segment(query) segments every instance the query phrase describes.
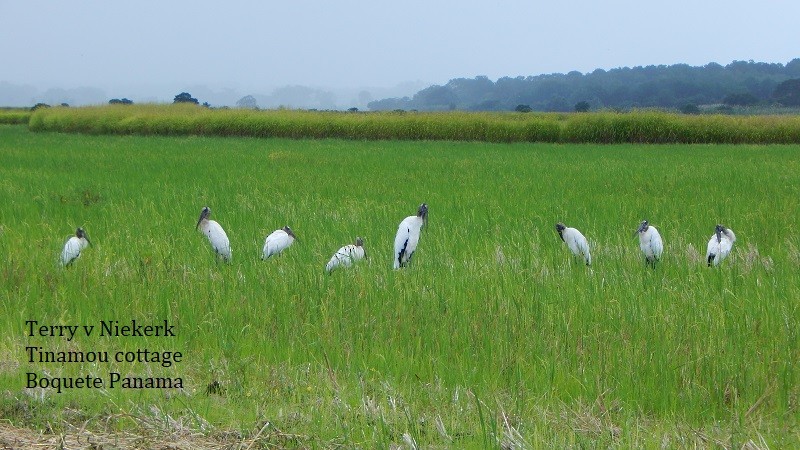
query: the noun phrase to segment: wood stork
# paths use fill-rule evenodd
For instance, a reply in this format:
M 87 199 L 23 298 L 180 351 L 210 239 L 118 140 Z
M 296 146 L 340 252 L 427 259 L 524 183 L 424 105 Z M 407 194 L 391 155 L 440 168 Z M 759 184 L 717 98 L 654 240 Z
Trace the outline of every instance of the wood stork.
M 265 260 L 272 256 L 280 253 L 291 245 L 295 241 L 296 237 L 292 231 L 287 225 L 281 229 L 276 230 L 267 236 L 265 242 L 263 249 L 262 260 Z
M 640 247 L 645 256 L 646 264 L 655 267 L 655 265 L 660 259 L 663 252 L 663 243 L 660 235 L 657 229 L 649 224 L 647 220 L 643 220 L 635 233 L 639 235 L 640 243 Z
M 715 232 L 711 237 L 708 243 L 706 256 L 708 266 L 719 266 L 725 258 L 730 254 L 733 244 L 736 240 L 736 236 L 731 229 L 725 227 L 724 225 L 718 224 L 715 228 Z
M 562 223 L 556 223 L 556 229 L 560 237 L 567 245 L 569 249 L 575 257 L 579 257 L 583 259 L 587 266 L 591 265 L 591 257 L 588 242 L 582 233 L 575 228 L 567 227 Z
M 410 261 L 417 247 L 422 227 L 427 225 L 428 206 L 424 202 L 420 206 L 416 215 L 406 217 L 399 225 L 394 244 L 394 260 L 393 267 L 396 269 L 403 267 Z
M 229 262 L 231 259 L 231 252 L 229 240 L 223 228 L 215 220 L 210 220 L 211 210 L 207 206 L 202 209 L 201 214 L 197 223 L 196 228 L 201 230 L 207 236 L 210 243 L 216 254 L 221 256 L 225 262 Z
M 88 236 L 83 229 L 79 227 L 76 231 L 75 235 L 69 238 L 65 244 L 61 254 L 60 260 L 62 265 L 66 266 L 70 264 L 75 260 L 80 257 L 81 251 L 91 244 Z
M 331 273 L 335 269 L 340 266 L 345 267 L 349 267 L 356 261 L 363 259 L 366 255 L 363 246 L 363 240 L 361 237 L 357 237 L 355 243 L 341 247 L 332 257 L 327 264 L 325 269 L 327 273 Z

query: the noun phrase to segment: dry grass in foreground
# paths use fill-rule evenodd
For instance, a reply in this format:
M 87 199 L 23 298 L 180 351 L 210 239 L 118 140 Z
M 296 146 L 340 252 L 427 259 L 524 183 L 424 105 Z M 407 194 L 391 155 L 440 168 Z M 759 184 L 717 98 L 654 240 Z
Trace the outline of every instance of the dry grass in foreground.
M 304 437 L 284 433 L 267 421 L 248 437 L 238 432 L 213 430 L 206 422 L 199 428 L 188 425 L 183 419 L 176 420 L 153 406 L 150 411 L 141 415 L 118 414 L 106 417 L 87 420 L 78 426 L 65 421 L 59 428 L 66 431 L 56 432 L 39 432 L 26 428 L 17 427 L 7 423 L 0 423 L 0 449 L 28 449 L 47 448 L 70 449 L 160 449 L 166 450 L 193 449 L 219 450 L 224 449 L 248 449 L 302 447 Z M 113 424 L 122 421 L 133 422 L 134 426 L 126 427 L 126 431 L 112 430 Z

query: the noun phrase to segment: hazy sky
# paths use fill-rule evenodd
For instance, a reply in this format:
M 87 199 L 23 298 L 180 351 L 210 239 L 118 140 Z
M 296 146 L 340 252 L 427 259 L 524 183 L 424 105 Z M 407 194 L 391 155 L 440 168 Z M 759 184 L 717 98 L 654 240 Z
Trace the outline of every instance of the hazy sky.
M 654 1 L 643 0 L 455 1 L 351 1 L 347 0 L 243 1 L 78 1 L 0 0 L 0 81 L 48 87 L 96 86 L 106 89 L 116 86 L 179 83 L 243 89 L 263 89 L 295 84 L 323 87 L 390 86 L 407 81 L 443 84 L 452 78 L 485 75 L 491 78 L 578 70 L 582 72 L 626 66 L 685 63 L 700 66 L 712 61 L 725 65 L 736 59 L 785 63 L 800 56 L 800 3 L 796 0 L 690 0 Z

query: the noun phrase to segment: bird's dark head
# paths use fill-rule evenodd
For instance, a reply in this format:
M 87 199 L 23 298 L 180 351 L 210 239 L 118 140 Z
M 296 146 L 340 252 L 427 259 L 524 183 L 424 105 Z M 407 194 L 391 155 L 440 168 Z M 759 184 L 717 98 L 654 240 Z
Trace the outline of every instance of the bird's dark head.
M 715 228 L 715 234 L 717 238 L 717 242 L 721 242 L 721 235 L 725 232 L 726 228 L 722 225 L 721 224 L 717 224 Z
M 206 220 L 210 217 L 211 211 L 209 207 L 205 206 L 202 210 L 195 229 L 199 228 L 200 223 L 204 220 Z
M 555 227 L 557 232 L 558 232 L 560 238 L 564 241 L 563 234 L 564 229 L 565 231 L 566 226 L 562 223 L 558 222 Z
M 428 204 L 424 203 L 419 206 L 417 216 L 421 218 L 422 218 L 423 222 L 425 228 L 427 228 Z
M 643 220 L 640 224 L 634 235 L 638 233 L 646 232 L 649 227 L 649 224 L 647 220 Z
M 290 236 L 296 240 L 297 240 L 297 238 L 289 226 L 285 226 L 281 229 L 284 231 Z
M 362 248 L 363 250 L 363 238 L 361 237 L 357 237 L 355 243 L 356 246 Z M 368 256 L 367 255 L 365 249 L 364 252 L 364 257 Z
M 79 227 L 76 231 L 76 236 L 80 239 L 85 239 L 89 245 L 91 245 L 91 241 L 89 239 L 88 235 L 83 228 Z

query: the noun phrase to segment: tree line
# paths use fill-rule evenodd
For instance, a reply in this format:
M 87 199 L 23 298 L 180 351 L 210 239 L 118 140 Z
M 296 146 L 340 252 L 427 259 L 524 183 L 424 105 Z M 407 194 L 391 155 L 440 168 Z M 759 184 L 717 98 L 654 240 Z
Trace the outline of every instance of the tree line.
M 748 106 L 753 105 L 800 106 L 800 57 L 786 64 L 745 61 L 735 61 L 725 66 L 712 62 L 704 66 L 690 66 L 685 64 L 627 67 L 608 70 L 598 69 L 590 73 L 573 72 L 532 76 L 504 77 L 493 82 L 485 76 L 452 79 L 446 85 L 433 85 L 418 92 L 412 97 L 390 98 L 369 102 L 370 110 L 414 110 L 427 111 L 450 110 L 485 111 L 550 111 L 559 112 L 609 109 L 654 108 L 678 109 L 687 112 L 698 112 L 698 105 Z

